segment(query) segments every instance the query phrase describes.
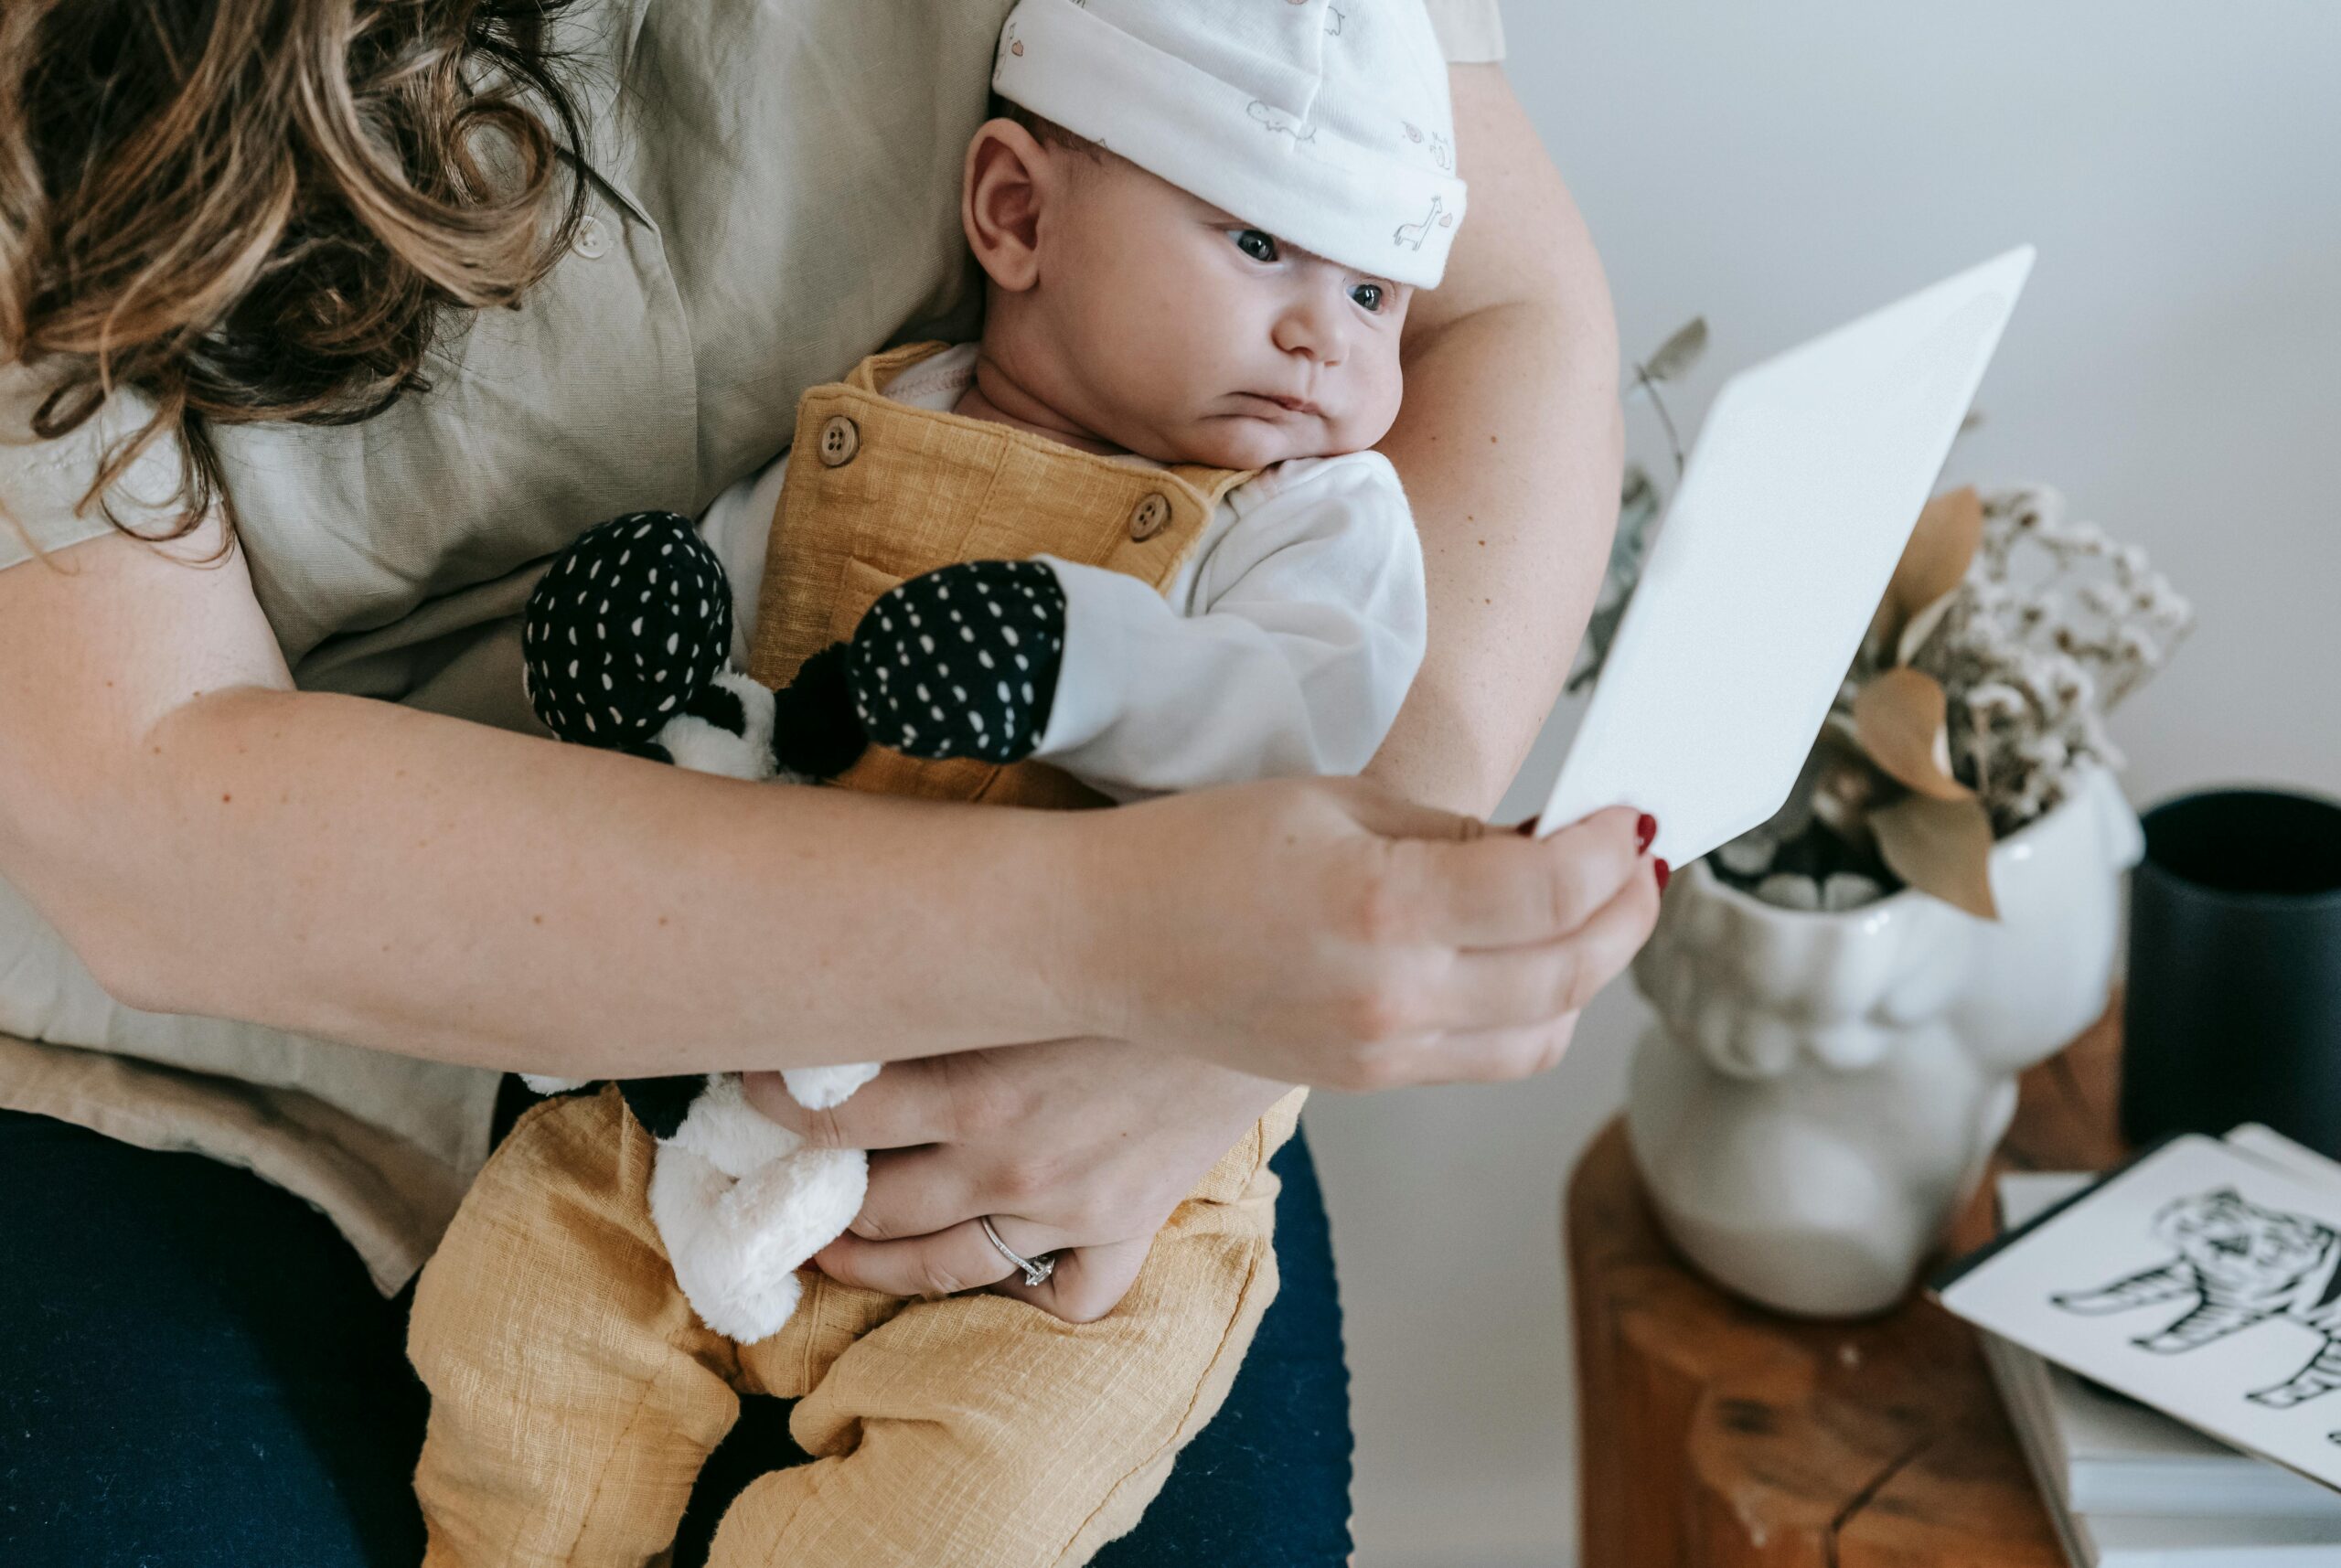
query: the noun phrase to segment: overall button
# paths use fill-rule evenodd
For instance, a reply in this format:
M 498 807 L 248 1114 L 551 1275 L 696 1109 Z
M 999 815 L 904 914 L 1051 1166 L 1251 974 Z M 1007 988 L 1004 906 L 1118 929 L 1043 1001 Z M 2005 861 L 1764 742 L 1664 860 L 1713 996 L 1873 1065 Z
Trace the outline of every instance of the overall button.
M 1160 493 L 1149 493 L 1133 509 L 1128 521 L 1128 537 L 1135 542 L 1145 542 L 1160 533 L 1170 520 L 1171 507 L 1168 499 Z
M 582 218 L 573 234 L 572 247 L 575 254 L 586 260 L 597 260 L 607 254 L 612 248 L 613 240 L 609 227 L 598 216 L 589 213 Z
M 829 417 L 821 427 L 818 446 L 818 455 L 824 465 L 833 468 L 841 466 L 852 460 L 858 451 L 860 440 L 858 426 L 850 417 L 840 414 Z

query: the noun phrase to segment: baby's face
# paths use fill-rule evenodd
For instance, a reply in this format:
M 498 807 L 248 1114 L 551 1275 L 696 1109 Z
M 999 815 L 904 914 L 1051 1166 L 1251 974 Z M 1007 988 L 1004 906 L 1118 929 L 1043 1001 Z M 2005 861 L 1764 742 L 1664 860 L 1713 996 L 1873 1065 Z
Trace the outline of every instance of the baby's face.
M 1390 429 L 1401 401 L 1400 336 L 1412 289 L 1299 250 L 1118 157 L 1076 160 L 1082 165 L 1042 217 L 1039 286 L 1020 300 L 1013 351 L 1019 374 L 1064 415 L 1115 444 L 1157 460 L 1253 469 L 1294 457 L 1342 453 L 1371 447 Z

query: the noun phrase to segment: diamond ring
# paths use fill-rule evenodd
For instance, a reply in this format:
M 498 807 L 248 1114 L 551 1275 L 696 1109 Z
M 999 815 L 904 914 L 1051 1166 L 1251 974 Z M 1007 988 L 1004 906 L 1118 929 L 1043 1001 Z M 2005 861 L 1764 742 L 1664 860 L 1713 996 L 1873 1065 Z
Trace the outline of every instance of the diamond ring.
M 1032 1259 L 1027 1259 L 1008 1246 L 994 1227 L 989 1217 L 980 1217 L 978 1222 L 992 1245 L 1009 1261 L 1022 1272 L 1024 1284 L 1028 1286 L 1036 1286 L 1046 1282 L 1053 1274 L 1056 1262 L 1054 1253 L 1045 1253 Z

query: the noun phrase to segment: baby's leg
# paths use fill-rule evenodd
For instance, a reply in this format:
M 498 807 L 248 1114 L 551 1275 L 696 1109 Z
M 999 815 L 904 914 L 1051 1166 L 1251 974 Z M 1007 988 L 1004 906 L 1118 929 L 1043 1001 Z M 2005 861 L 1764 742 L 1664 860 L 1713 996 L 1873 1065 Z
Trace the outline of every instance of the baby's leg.
M 1277 1285 L 1271 1233 L 1276 1182 L 1267 1158 L 1290 1133 L 1299 1099 L 1293 1095 L 1220 1164 L 1158 1237 L 1130 1296 L 1101 1321 L 1072 1326 L 1010 1298 L 983 1294 L 909 1305 L 842 1350 L 796 1406 L 791 1431 L 816 1462 L 761 1477 L 743 1491 L 719 1525 L 709 1568 L 1070 1568 L 1134 1525 L 1168 1475 L 1178 1451 L 1216 1413 Z M 743 1349 L 743 1370 L 780 1389 L 788 1370 L 761 1368 L 762 1346 Z M 806 1310 L 820 1313 L 824 1293 L 816 1290 Z
M 667 1549 L 703 1461 L 736 1419 L 733 1347 L 701 1326 L 678 1288 L 647 1209 L 646 1190 L 655 1147 L 611 1088 L 597 1096 L 560 1100 L 529 1112 L 484 1169 L 417 1286 L 409 1351 L 433 1398 L 416 1485 L 429 1530 L 428 1568 L 548 1568 L 551 1564 L 642 1564 Z

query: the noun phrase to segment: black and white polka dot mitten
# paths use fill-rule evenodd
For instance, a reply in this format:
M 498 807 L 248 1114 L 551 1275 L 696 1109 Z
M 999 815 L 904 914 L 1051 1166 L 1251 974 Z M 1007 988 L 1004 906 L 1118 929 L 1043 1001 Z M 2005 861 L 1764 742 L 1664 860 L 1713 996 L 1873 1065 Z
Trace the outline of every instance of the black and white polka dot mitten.
M 993 560 L 955 564 L 906 581 L 877 600 L 858 624 L 847 658 L 846 677 L 861 722 L 871 741 L 921 758 L 970 757 L 1002 763 L 1020 761 L 1034 752 L 1049 723 L 1065 641 L 1065 597 L 1054 571 L 1043 562 Z
M 620 517 L 590 529 L 557 558 L 530 596 L 524 619 L 523 647 L 529 699 L 540 720 L 563 740 L 626 751 L 644 752 L 670 720 L 707 703 L 729 654 L 732 618 L 728 581 L 720 562 L 687 519 L 674 513 L 645 512 Z

